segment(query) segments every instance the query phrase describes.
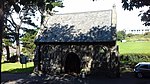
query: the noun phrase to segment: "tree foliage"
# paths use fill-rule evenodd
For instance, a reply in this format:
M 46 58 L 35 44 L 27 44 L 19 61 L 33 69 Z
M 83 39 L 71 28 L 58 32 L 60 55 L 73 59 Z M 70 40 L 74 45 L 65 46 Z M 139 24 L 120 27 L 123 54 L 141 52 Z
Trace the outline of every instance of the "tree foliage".
M 14 37 L 15 39 L 15 33 L 14 33 L 4 30 L 3 41 L 3 47 L 5 47 L 7 55 L 6 56 L 8 62 L 10 59 L 10 52 L 9 48 L 10 46 L 13 47 L 12 45 L 15 41 Z
M 35 47 L 34 40 L 37 33 L 36 29 L 27 29 L 25 32 L 25 33 L 21 39 L 23 47 L 22 50 L 22 52 L 29 56 L 31 59 L 32 57 L 33 56 Z
M 135 35 L 131 33 L 130 33 L 125 36 L 127 37 L 131 37 Z
M 40 11 L 42 15 L 44 11 L 46 11 L 50 13 L 50 11 L 51 11 L 53 7 L 57 6 L 61 6 L 63 4 L 60 2 L 58 2 L 54 0 L 44 0 L 46 1 L 42 0 L 9 0 L 4 2 L 5 11 L 3 12 L 5 12 L 4 17 L 5 15 L 4 23 L 5 27 L 4 28 L 4 36 L 5 40 L 2 40 L 5 42 L 6 46 L 11 46 L 10 45 L 12 38 L 11 40 L 12 36 L 13 38 L 16 42 L 16 52 L 17 50 L 16 54 L 19 58 L 20 55 L 19 38 L 20 37 L 19 30 L 22 29 L 24 30 L 25 29 L 21 27 L 22 23 L 27 24 L 32 26 L 37 27 L 37 23 L 36 25 L 32 20 L 31 17 L 35 17 L 36 13 L 36 11 Z M 20 20 L 19 24 L 16 22 L 12 15 L 14 14 L 14 12 L 18 13 L 18 16 Z M 10 41 L 9 44 L 9 45 L 8 45 L 8 41 Z
M 150 6 L 150 0 L 122 0 L 123 5 L 121 6 L 125 9 L 123 10 L 129 10 L 130 11 L 134 9 L 134 7 L 137 8 L 141 8 L 145 6 Z M 142 12 L 138 15 L 141 16 L 141 21 L 143 21 L 145 26 L 150 26 L 150 8 L 148 8 L 147 11 L 140 11 Z
M 146 32 L 145 34 L 144 32 L 144 37 L 146 38 L 150 38 L 150 32 Z
M 117 34 L 117 40 L 120 41 L 125 39 L 126 35 L 124 31 L 118 31 Z
M 54 6 L 52 4 L 53 2 L 57 2 L 57 0 L 0 0 L 0 60 L 2 57 L 2 44 L 3 32 L 4 28 L 3 30 L 5 20 L 6 20 L 10 21 L 5 16 L 7 13 L 8 15 L 13 13 L 14 9 L 15 11 L 15 12 L 19 13 L 21 11 L 21 7 L 22 5 L 24 9 L 25 7 L 25 10 L 29 10 L 30 8 L 32 9 L 37 8 L 41 13 L 42 15 L 44 11 L 50 12 Z M 12 21 L 12 26 L 16 25 L 15 24 L 13 20 Z M 18 28 L 18 25 L 15 26 Z M 0 64 L 0 68 L 1 70 L 1 66 Z M 0 75 L 1 76 L 1 72 Z M 1 81 L 1 77 L 0 78 Z M 11 21 L 10 22 L 11 24 Z

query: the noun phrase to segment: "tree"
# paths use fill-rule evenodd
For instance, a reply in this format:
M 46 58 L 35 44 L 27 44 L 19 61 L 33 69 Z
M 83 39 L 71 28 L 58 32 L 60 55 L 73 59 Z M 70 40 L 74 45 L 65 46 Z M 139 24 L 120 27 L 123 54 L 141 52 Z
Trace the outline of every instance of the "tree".
M 0 62 L 2 58 L 2 39 L 3 37 L 2 38 L 3 33 L 3 29 L 4 21 L 4 1 L 2 0 L 0 0 Z M 1 79 L 1 71 L 0 73 L 0 81 Z M 1 69 L 1 63 L 0 65 L 0 71 Z
M 11 23 L 14 23 L 12 21 L 8 19 L 9 14 L 10 15 L 8 11 L 5 15 L 4 25 L 3 38 L 3 46 L 5 47 L 7 54 L 7 61 L 10 61 L 10 53 L 9 48 L 10 46 L 14 48 L 16 48 L 11 45 L 15 42 L 15 35 L 16 35 L 15 31 L 11 28 L 15 25 Z
M 122 0 L 123 5 L 121 6 L 125 9 L 123 10 L 129 10 L 130 11 L 134 9 L 134 7 L 137 8 L 141 8 L 145 6 L 150 6 L 150 0 Z M 143 21 L 145 26 L 150 26 L 150 8 L 148 8 L 147 11 L 140 11 L 142 12 L 138 15 L 141 16 L 141 21 Z
M 119 41 L 124 40 L 126 35 L 124 31 L 118 31 L 117 34 L 117 40 Z
M 22 50 L 22 52 L 29 56 L 31 59 L 33 56 L 35 47 L 34 40 L 37 33 L 37 29 L 29 29 L 25 30 L 25 33 L 21 39 L 23 47 Z
M 150 38 L 150 32 L 146 32 L 145 34 L 144 32 L 144 37 L 146 38 Z
M 53 2 L 57 2 L 57 0 L 0 0 L 0 60 L 2 57 L 2 42 L 3 34 L 4 20 L 7 18 L 4 18 L 4 16 L 7 12 L 8 14 L 12 7 L 18 14 L 20 12 L 21 8 L 20 6 L 22 6 L 26 9 L 24 10 L 30 10 L 28 9 L 33 8 L 33 10 L 36 6 L 41 13 L 42 13 L 46 11 L 50 13 L 50 12 L 54 6 L 52 4 Z M 0 65 L 0 71 L 1 69 L 1 63 Z M 0 75 L 1 76 L 1 72 Z M 1 81 L 1 77 L 0 78 Z M 11 15 L 11 12 L 10 13 Z
M 135 35 L 131 33 L 130 33 L 125 36 L 127 37 L 133 37 Z
M 14 48 L 12 45 L 14 42 L 14 38 L 11 38 L 15 36 L 10 37 L 10 34 L 5 34 L 5 32 L 4 32 L 3 45 L 3 47 L 5 47 L 7 55 L 6 54 L 7 61 L 10 61 L 10 52 L 9 47 L 13 47 Z

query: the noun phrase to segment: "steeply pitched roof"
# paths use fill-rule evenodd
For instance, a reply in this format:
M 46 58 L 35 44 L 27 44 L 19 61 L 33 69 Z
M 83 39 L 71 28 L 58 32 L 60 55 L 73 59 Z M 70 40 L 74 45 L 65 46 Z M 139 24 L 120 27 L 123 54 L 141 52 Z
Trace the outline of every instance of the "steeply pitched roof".
M 111 41 L 115 41 L 116 39 L 115 33 L 116 29 L 114 26 L 112 29 L 112 20 L 113 16 L 112 12 L 114 12 L 111 10 L 105 10 L 101 11 L 93 11 L 77 13 L 61 14 L 51 16 L 47 16 L 44 23 L 44 27 L 39 31 L 36 39 L 35 42 L 100 42 Z

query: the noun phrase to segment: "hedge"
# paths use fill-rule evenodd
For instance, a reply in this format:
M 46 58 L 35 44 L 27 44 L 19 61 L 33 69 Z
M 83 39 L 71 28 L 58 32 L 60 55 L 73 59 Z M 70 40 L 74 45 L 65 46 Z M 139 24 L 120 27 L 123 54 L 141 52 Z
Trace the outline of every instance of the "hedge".
M 139 53 L 132 54 L 128 53 L 130 54 L 121 54 L 120 57 L 120 61 L 124 61 L 133 62 L 150 62 L 150 54 L 140 54 L 142 53 L 138 54 Z
M 129 53 L 127 54 L 121 54 L 120 57 L 121 67 L 123 70 L 128 69 L 129 69 L 129 68 L 133 70 L 134 66 L 139 62 L 150 62 L 150 54 L 144 54 L 146 53 L 143 54 L 139 53 L 141 54 L 135 53 L 133 54 Z

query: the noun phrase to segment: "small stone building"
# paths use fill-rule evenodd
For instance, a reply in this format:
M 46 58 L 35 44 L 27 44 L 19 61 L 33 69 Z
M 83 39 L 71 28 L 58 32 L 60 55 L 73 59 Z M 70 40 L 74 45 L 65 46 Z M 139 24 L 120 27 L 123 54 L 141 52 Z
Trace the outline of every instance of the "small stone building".
M 46 15 L 43 26 L 39 31 L 35 40 L 36 47 L 34 63 L 35 63 L 35 68 L 36 68 L 44 73 L 50 74 L 69 73 L 81 73 L 83 72 L 88 74 L 96 72 L 97 70 L 108 73 L 109 75 L 113 76 L 117 76 L 119 73 L 119 65 L 118 48 L 116 44 L 116 19 L 117 14 L 116 13 L 115 7 L 114 5 L 113 9 L 108 10 L 94 11 L 85 12 L 73 13 L 62 14 Z

